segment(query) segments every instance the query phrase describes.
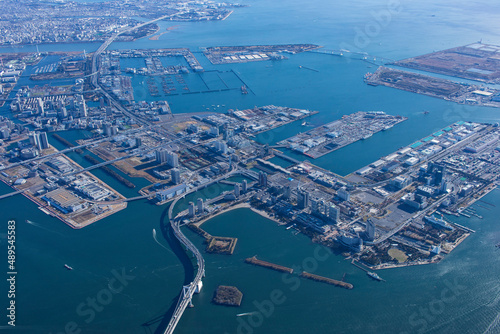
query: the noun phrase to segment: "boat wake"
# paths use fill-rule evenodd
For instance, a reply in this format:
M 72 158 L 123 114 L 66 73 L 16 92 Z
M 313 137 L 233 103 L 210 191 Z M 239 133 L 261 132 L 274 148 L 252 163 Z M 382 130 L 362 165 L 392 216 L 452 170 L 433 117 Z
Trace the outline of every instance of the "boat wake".
M 255 311 L 253 312 L 242 313 L 235 315 L 238 317 L 252 315 L 258 312 Z
M 25 222 L 31 225 L 39 228 L 49 232 L 57 234 L 61 236 L 65 236 L 62 233 L 55 231 L 49 229 L 35 222 L 29 220 L 25 220 Z
M 153 238 L 156 242 L 159 245 L 165 249 L 170 252 L 172 252 L 171 250 L 160 243 L 157 238 L 157 233 L 155 229 L 152 230 Z

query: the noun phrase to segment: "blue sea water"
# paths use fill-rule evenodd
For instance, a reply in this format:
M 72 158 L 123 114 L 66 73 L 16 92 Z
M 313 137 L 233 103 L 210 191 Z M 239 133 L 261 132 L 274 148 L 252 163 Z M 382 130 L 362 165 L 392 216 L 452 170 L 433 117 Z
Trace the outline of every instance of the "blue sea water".
M 223 45 L 314 43 L 329 49 L 349 49 L 391 59 L 400 59 L 481 40 L 485 43 L 500 44 L 500 3 L 491 0 L 461 1 L 356 0 L 347 2 L 282 0 L 273 1 L 245 0 L 249 7 L 239 8 L 225 21 L 188 23 L 160 22 L 161 31 L 176 26 L 157 41 L 144 38 L 133 43 L 112 43 L 111 49 L 133 48 L 190 47 L 207 71 L 235 71 L 252 92 L 243 96 L 238 90 L 216 93 L 165 96 L 175 113 L 211 110 L 222 111 L 271 104 L 321 111 L 307 122 L 317 126 L 359 110 L 380 110 L 410 118 L 398 126 L 316 160 L 316 164 L 344 175 L 458 120 L 497 122 L 500 118 L 499 109 L 458 105 L 450 102 L 384 87 L 373 87 L 363 84 L 363 75 L 377 68 L 372 64 L 354 59 L 314 53 L 290 55 L 288 60 L 213 66 L 199 52 L 199 47 Z M 302 333 L 308 331 L 319 333 L 499 333 L 500 296 L 499 271 L 500 252 L 494 246 L 500 239 L 500 231 L 497 218 L 500 213 L 500 192 L 495 190 L 483 199 L 490 204 L 475 207 L 483 219 L 451 218 L 477 231 L 439 264 L 379 271 L 386 283 L 375 282 L 335 253 L 316 263 L 315 273 L 339 279 L 346 273 L 346 279 L 356 287 L 349 291 L 301 279 L 298 287 L 280 274 L 245 264 L 242 259 L 254 255 L 285 265 L 313 266 L 317 246 L 304 236 L 295 234 L 245 209 L 218 216 L 206 223 L 205 228 L 214 235 L 239 237 L 235 255 L 227 256 L 206 254 L 207 266 L 202 293 L 193 297 L 195 307 L 186 311 L 176 331 L 180 333 Z M 145 201 L 131 202 L 127 209 L 81 230 L 72 230 L 61 222 L 47 216 L 21 195 L 0 200 L 0 249 L 6 254 L 6 220 L 16 218 L 18 280 L 16 285 L 17 323 L 14 333 L 70 333 L 73 323 L 84 333 L 151 333 L 159 330 L 168 320 L 182 285 L 190 281 L 193 271 L 192 261 L 168 231 L 164 232 L 166 206 L 156 206 Z M 214 289 L 219 284 L 236 285 L 245 295 L 239 309 L 216 306 L 210 302 Z M 257 141 L 272 144 L 305 128 L 295 123 L 258 136 Z M 40 51 L 52 50 L 95 51 L 99 43 L 67 45 L 39 45 Z M 93 172 L 128 197 L 133 197 L 145 182 L 137 180 L 137 189 L 126 189 L 100 171 Z M 122 270 L 131 277 L 121 289 L 110 289 L 110 284 Z M 193 196 L 180 203 L 180 208 L 198 197 L 212 197 L 225 188 L 216 188 Z M 261 311 L 275 289 L 283 293 L 272 309 Z M 0 48 L 1 52 L 34 51 L 34 46 Z M 186 230 L 189 237 L 203 250 L 202 239 Z M 193 87 L 201 83 L 198 74 L 189 74 Z M 144 91 L 139 80 L 135 86 L 137 96 Z M 94 299 L 101 302 L 93 314 L 91 304 Z M 73 140 L 84 134 L 69 133 L 67 139 Z M 0 184 L 1 193 L 11 192 L 10 187 Z M 71 272 L 62 267 L 66 262 L 74 268 Z M 208 76 L 208 81 L 216 87 L 218 81 Z M 81 156 L 70 156 L 85 165 Z M 314 68 L 319 72 L 310 71 L 299 66 Z M 4 281 L 0 291 L 8 291 Z M 246 316 L 236 317 L 241 313 L 252 313 Z M 26 77 L 21 84 L 30 84 Z

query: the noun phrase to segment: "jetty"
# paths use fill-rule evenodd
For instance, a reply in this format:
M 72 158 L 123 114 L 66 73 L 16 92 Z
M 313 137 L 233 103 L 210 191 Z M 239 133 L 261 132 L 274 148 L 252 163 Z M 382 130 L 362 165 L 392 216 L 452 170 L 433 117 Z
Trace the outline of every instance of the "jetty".
M 309 273 L 304 271 L 305 272 L 302 272 L 300 276 L 309 279 L 329 284 L 334 285 L 348 289 L 353 289 L 353 285 L 349 283 L 344 282 L 321 276 Z
M 291 274 L 292 274 L 294 269 L 283 266 L 268 262 L 260 260 L 255 256 L 253 256 L 253 257 L 245 259 L 245 262 L 251 264 L 255 265 L 260 266 L 274 270 Z

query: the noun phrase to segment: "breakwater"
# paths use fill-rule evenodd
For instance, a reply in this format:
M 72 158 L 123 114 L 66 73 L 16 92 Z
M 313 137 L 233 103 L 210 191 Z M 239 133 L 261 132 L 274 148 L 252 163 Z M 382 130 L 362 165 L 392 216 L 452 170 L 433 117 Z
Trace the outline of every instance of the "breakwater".
M 253 257 L 245 259 L 245 262 L 251 264 L 259 266 L 282 272 L 290 273 L 291 274 L 292 274 L 294 269 L 283 266 L 268 262 L 260 260 L 255 256 L 253 256 Z
M 349 283 L 344 282 L 321 276 L 305 272 L 302 272 L 300 276 L 309 279 L 329 284 L 334 285 L 348 289 L 353 289 L 353 285 Z

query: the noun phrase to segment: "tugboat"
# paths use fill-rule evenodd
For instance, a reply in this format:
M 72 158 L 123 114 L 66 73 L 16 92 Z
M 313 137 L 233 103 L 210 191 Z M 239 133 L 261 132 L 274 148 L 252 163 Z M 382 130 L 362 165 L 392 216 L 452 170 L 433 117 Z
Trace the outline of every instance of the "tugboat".
M 371 278 L 378 281 L 386 281 L 379 276 L 379 275 L 374 272 L 371 272 L 367 271 L 367 275 Z
M 70 266 L 66 264 L 64 264 L 64 267 L 69 270 L 73 270 L 74 269 Z

